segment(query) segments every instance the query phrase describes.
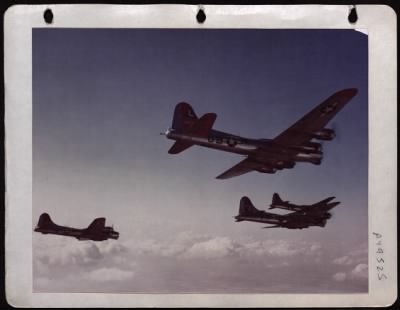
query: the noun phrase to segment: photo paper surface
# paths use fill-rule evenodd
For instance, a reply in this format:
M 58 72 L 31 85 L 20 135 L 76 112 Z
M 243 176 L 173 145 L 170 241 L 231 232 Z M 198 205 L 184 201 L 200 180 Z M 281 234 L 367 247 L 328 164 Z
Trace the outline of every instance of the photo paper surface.
M 18 189 L 24 188 L 27 175 L 31 186 L 29 203 L 23 206 L 30 227 L 23 227 L 24 253 L 31 276 L 17 285 L 11 271 L 7 273 L 9 283 L 15 283 L 8 293 L 23 285 L 26 296 L 16 304 L 46 305 L 181 306 L 292 306 L 286 294 L 295 294 L 297 305 L 368 305 L 375 300 L 391 301 L 390 293 L 382 297 L 377 293 L 387 285 L 393 286 L 395 262 L 388 262 L 395 231 L 375 224 L 374 213 L 386 218 L 395 213 L 395 193 L 390 182 L 379 196 L 378 176 L 384 168 L 373 164 L 380 147 L 375 139 L 381 129 L 376 123 L 377 107 L 374 101 L 379 91 L 370 75 L 374 67 L 374 28 L 366 23 L 360 32 L 349 24 L 344 27 L 304 23 L 312 20 L 307 14 L 294 18 L 300 23 L 292 26 L 286 17 L 293 16 L 292 6 L 276 8 L 272 12 L 260 7 L 226 7 L 210 6 L 204 27 L 193 22 L 197 6 L 154 6 L 132 7 L 131 13 L 141 17 L 132 24 L 123 19 L 77 22 L 71 17 L 85 13 L 90 6 L 54 6 L 55 25 L 43 26 L 38 5 L 29 25 L 31 59 L 24 54 L 31 72 L 26 104 L 16 111 L 31 121 L 31 127 L 25 129 L 9 117 L 8 128 L 18 128 L 26 140 L 17 140 L 13 130 L 8 151 L 18 147 L 29 150 L 8 165 L 23 159 L 31 164 L 8 170 L 11 182 L 17 170 L 25 173 L 16 182 Z M 252 14 L 260 18 L 265 14 L 276 14 L 277 26 L 258 23 Z M 106 11 L 100 5 L 92 16 L 117 16 L 118 6 L 106 6 L 116 10 Z M 231 24 L 236 12 L 252 17 L 253 23 Z M 172 23 L 166 16 L 172 11 L 182 13 L 182 18 Z M 164 20 L 154 23 L 147 22 L 151 14 L 163 14 Z M 11 198 L 7 209 L 14 223 L 20 216 L 10 212 Z M 307 294 L 319 294 L 315 301 L 307 300 Z M 343 7 L 323 7 L 326 13 L 335 8 L 340 12 Z M 7 222 L 7 234 L 10 238 L 11 223 Z M 16 266 L 8 260 L 7 271 Z M 191 11 L 193 21 L 186 19 Z M 229 13 L 225 21 L 222 12 Z

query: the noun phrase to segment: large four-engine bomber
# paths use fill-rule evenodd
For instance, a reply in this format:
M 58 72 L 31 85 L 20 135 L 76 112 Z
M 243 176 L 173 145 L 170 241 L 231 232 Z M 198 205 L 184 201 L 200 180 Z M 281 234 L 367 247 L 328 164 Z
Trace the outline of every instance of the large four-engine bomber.
M 358 92 L 354 87 L 336 92 L 291 126 L 273 139 L 257 139 L 247 138 L 212 129 L 217 117 L 216 113 L 207 113 L 198 118 L 193 109 L 188 103 L 182 102 L 176 105 L 172 125 L 165 133 L 166 138 L 176 141 L 167 153 L 175 155 L 195 145 L 247 156 L 246 158 L 231 168 L 219 175 L 216 179 L 226 179 L 242 175 L 252 171 L 272 174 L 280 170 L 294 168 L 297 162 L 307 162 L 316 165 L 320 165 L 323 159 L 322 144 L 313 140 L 324 140 L 329 141 L 335 139 L 335 130 L 325 127 L 328 123 Z M 245 196 L 241 198 L 240 203 L 239 213 L 235 218 L 237 222 L 246 221 L 272 224 L 265 229 L 278 227 L 290 229 L 301 229 L 316 226 L 324 227 L 331 216 L 330 210 L 341 202 L 330 202 L 336 197 L 330 197 L 311 205 L 297 205 L 281 199 L 278 194 L 274 193 L 270 209 L 284 209 L 293 212 L 282 215 L 259 210 L 254 207 L 249 198 Z M 43 213 L 34 231 L 44 234 L 53 234 L 74 237 L 79 240 L 103 241 L 109 239 L 118 239 L 120 234 L 111 227 L 105 226 L 105 218 L 97 218 L 86 228 L 80 229 L 56 225 L 47 213 Z
M 119 239 L 119 233 L 114 230 L 113 227 L 105 226 L 105 218 L 98 218 L 93 221 L 87 228 L 80 229 L 63 226 L 58 225 L 53 222 L 50 217 L 48 213 L 43 213 L 40 217 L 37 225 L 34 231 L 39 232 L 43 234 L 52 234 L 65 236 L 74 237 L 79 240 L 83 240 L 102 241 L 109 239 Z
M 315 226 L 325 227 L 327 220 L 331 218 L 331 214 L 329 211 L 339 204 L 340 202 L 327 203 L 336 197 L 330 197 L 312 205 L 296 205 L 285 202 L 280 199 L 278 194 L 274 193 L 272 203 L 270 208 L 279 208 L 289 210 L 294 212 L 282 215 L 268 212 L 256 209 L 248 197 L 242 197 L 240 201 L 239 214 L 235 216 L 236 222 L 246 221 L 271 224 L 274 226 L 268 226 L 263 228 L 275 228 L 302 229 Z
M 176 141 L 167 153 L 177 154 L 192 146 L 197 145 L 247 156 L 246 158 L 217 177 L 217 179 L 226 179 L 238 176 L 253 171 L 264 173 L 274 173 L 279 170 L 293 168 L 297 162 L 307 162 L 320 166 L 323 156 L 321 144 L 312 140 L 333 140 L 335 136 L 335 130 L 324 127 L 357 93 L 357 89 L 349 88 L 335 93 L 311 111 L 290 127 L 273 139 L 252 139 L 239 136 L 212 129 L 217 116 L 215 113 L 207 113 L 198 118 L 190 104 L 183 102 L 179 103 L 175 108 L 172 126 L 164 133 L 167 138 Z

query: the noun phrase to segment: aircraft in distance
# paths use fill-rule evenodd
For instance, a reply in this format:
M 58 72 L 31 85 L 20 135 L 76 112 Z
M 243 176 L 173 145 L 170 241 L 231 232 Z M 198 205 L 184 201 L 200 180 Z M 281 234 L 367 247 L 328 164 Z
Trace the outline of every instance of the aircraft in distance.
M 357 89 L 349 88 L 335 93 L 294 124 L 273 139 L 250 139 L 212 129 L 217 116 L 215 113 L 206 113 L 201 118 L 197 117 L 193 109 L 188 103 L 182 102 L 176 105 L 172 125 L 165 133 L 167 138 L 176 141 L 169 150 L 168 154 L 177 154 L 194 145 L 198 145 L 206 147 L 247 156 L 246 158 L 217 177 L 217 179 L 226 179 L 238 176 L 254 170 L 263 173 L 274 173 L 279 170 L 293 168 L 297 162 L 308 162 L 320 166 L 323 156 L 321 144 L 310 140 L 315 139 L 328 141 L 335 138 L 335 131 L 324 126 L 358 93 Z
M 119 239 L 119 232 L 114 231 L 113 227 L 105 226 L 105 218 L 96 218 L 87 228 L 81 229 L 72 228 L 58 225 L 53 222 L 50 217 L 48 213 L 43 213 L 40 217 L 37 225 L 34 230 L 36 232 L 40 232 L 43 234 L 51 234 L 67 236 L 74 237 L 80 240 L 84 240 L 103 241 L 109 239 Z
M 247 221 L 271 224 L 274 226 L 268 226 L 263 228 L 277 228 L 298 229 L 302 229 L 307 228 L 313 226 L 317 226 L 324 227 L 331 216 L 330 212 L 320 213 L 307 213 L 293 212 L 288 214 L 282 215 L 271 213 L 256 209 L 248 197 L 245 196 L 240 199 L 239 215 L 235 216 L 236 222 Z
M 270 209 L 278 208 L 297 212 L 298 213 L 308 214 L 323 213 L 327 212 L 341 203 L 339 202 L 330 202 L 336 197 L 329 197 L 323 200 L 311 205 L 299 205 L 293 204 L 288 201 L 283 201 L 280 197 L 278 193 L 273 194 L 272 202 L 269 208 Z

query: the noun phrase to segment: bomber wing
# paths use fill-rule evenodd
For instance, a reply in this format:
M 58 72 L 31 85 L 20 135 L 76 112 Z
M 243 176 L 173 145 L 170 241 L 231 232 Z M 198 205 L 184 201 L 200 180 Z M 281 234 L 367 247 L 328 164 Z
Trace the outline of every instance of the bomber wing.
M 325 205 L 329 203 L 331 201 L 337 197 L 329 197 L 327 198 L 322 200 L 312 205 L 312 206 L 316 206 Z
M 266 168 L 264 167 L 269 167 L 268 164 L 270 164 L 266 161 L 262 163 L 256 162 L 254 161 L 249 157 L 248 157 L 237 164 L 220 175 L 215 178 L 220 179 L 226 179 L 234 177 L 245 174 L 254 170 L 261 169 Z M 275 173 L 275 170 L 270 169 L 272 170 L 268 171 L 264 171 L 262 172 L 271 173 Z M 273 166 L 273 162 L 271 160 L 271 167 Z
M 353 98 L 357 93 L 357 89 L 352 88 L 340 91 L 331 96 L 318 106 L 311 111 L 290 127 L 272 140 L 279 145 L 291 146 L 299 146 L 311 140 L 311 135 L 315 132 L 322 130 L 329 121 Z
M 335 93 L 315 108 L 286 130 L 272 140 L 276 144 L 287 147 L 292 147 L 301 146 L 313 139 L 313 134 L 322 130 L 331 119 L 357 94 L 357 89 L 351 88 Z M 287 157 L 289 154 L 287 153 L 285 158 L 278 155 L 268 155 L 268 153 L 262 153 L 262 159 L 249 156 L 217 177 L 217 179 L 226 179 L 238 176 L 256 170 L 265 173 L 274 173 L 278 170 L 286 168 L 292 168 L 295 164 L 295 160 Z M 293 151 L 293 155 L 297 154 L 297 151 Z
M 226 179 L 234 177 L 245 174 L 249 172 L 253 171 L 253 166 L 251 165 L 251 161 L 247 158 L 237 164 L 220 175 L 215 178 L 220 179 Z

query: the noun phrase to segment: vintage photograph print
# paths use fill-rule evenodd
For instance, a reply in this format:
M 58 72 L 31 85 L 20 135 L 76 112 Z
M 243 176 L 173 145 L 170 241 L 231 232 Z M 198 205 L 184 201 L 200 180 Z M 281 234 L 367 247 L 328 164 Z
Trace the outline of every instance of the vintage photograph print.
M 32 288 L 34 293 L 230 293 L 235 294 L 266 293 L 368 293 L 368 34 L 348 29 L 220 29 L 32 28 L 32 267 L 33 271 Z

